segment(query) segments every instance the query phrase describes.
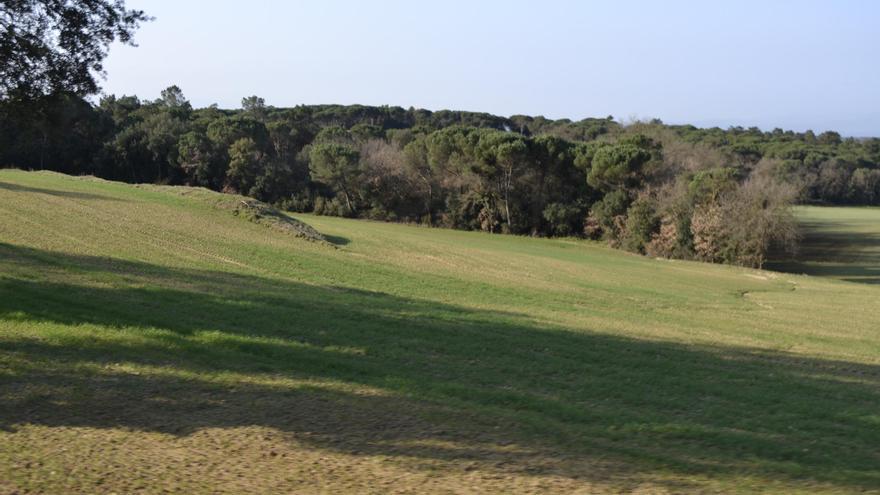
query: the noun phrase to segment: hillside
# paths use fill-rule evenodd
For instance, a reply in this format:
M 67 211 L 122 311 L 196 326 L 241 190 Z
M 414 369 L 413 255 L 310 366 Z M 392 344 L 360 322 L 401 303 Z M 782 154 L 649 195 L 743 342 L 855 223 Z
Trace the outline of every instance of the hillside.
M 217 206 L 215 193 L 181 194 L 173 188 L 142 187 L 56 174 L 1 170 L 0 175 L 0 493 L 131 492 L 226 493 L 621 492 L 830 493 L 880 491 L 880 311 L 880 286 L 691 262 L 657 260 L 616 251 L 588 241 L 505 236 L 308 215 L 294 215 L 324 236 L 313 240 Z

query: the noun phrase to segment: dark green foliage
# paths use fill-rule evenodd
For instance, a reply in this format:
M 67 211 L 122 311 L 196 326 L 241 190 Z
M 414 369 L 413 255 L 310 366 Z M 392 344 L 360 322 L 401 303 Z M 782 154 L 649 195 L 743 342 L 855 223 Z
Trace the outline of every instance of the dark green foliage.
M 364 141 L 371 139 L 383 139 L 385 136 L 383 129 L 379 126 L 361 123 L 354 126 L 349 130 L 352 137 L 357 140 Z
M 258 121 L 265 121 L 268 111 L 263 98 L 253 95 L 255 96 L 246 97 L 242 99 L 242 108 L 246 115 Z
M 655 204 L 651 200 L 644 198 L 640 198 L 631 205 L 626 213 L 626 221 L 621 243 L 622 247 L 626 250 L 643 254 L 648 243 L 652 240 L 652 236 L 658 229 L 660 225 L 660 219 L 657 213 Z
M 875 169 L 859 168 L 854 171 L 850 177 L 849 190 L 848 196 L 851 202 L 857 204 L 876 204 L 880 203 L 880 169 Z
M 241 138 L 231 145 L 228 153 L 230 158 L 229 167 L 226 172 L 227 180 L 226 187 L 232 191 L 250 195 L 252 189 L 256 184 L 257 177 L 265 170 L 266 161 L 264 155 L 257 147 L 256 143 L 251 138 Z
M 583 225 L 584 217 L 584 209 L 579 205 L 575 204 L 551 203 L 546 206 L 542 213 L 543 219 L 547 222 L 549 233 L 556 236 L 569 236 L 578 234 L 580 229 Z
M 329 126 L 321 129 L 314 138 L 314 143 L 331 143 L 331 142 L 343 144 L 348 144 L 352 142 L 352 134 L 344 128 L 339 126 Z
M 95 76 L 102 72 L 102 62 L 106 55 L 110 44 L 116 41 L 131 43 L 133 34 L 141 22 L 150 20 L 143 11 L 126 9 L 124 0 L 100 0 L 78 1 L 56 0 L 4 0 L 0 7 L 0 99 L 13 95 L 17 98 L 33 99 L 38 96 L 65 93 L 84 95 L 96 93 L 98 88 Z
M 191 131 L 179 137 L 177 160 L 185 176 L 190 178 L 188 185 L 197 185 L 209 187 L 213 185 L 219 175 L 217 171 L 212 169 L 212 165 L 218 163 L 212 157 L 211 143 L 203 132 Z
M 615 189 L 607 194 L 593 205 L 590 211 L 591 216 L 596 222 L 600 228 L 600 232 L 605 238 L 612 239 L 618 239 L 627 210 L 631 200 L 626 192 L 620 189 Z
M 30 100 L 14 99 L 0 100 L 0 166 L 15 166 L 34 169 L 50 169 L 68 173 L 97 173 L 105 176 L 105 171 L 98 166 L 95 159 L 101 152 L 113 127 L 112 115 L 97 111 L 89 103 L 78 97 L 69 94 L 59 93 Z M 129 180 L 135 180 L 130 176 L 125 176 Z M 113 176 L 112 172 L 106 175 Z
M 636 144 L 626 143 L 600 147 L 592 157 L 590 171 L 587 177 L 588 183 L 593 187 L 600 190 L 608 191 L 617 189 L 637 187 L 640 181 L 640 175 L 642 168 L 651 158 L 651 153 L 643 147 Z
M 329 186 L 343 195 L 348 213 L 356 213 L 357 209 L 354 205 L 356 189 L 361 171 L 358 164 L 359 155 L 357 151 L 345 145 L 325 142 L 314 145 L 309 152 L 310 162 L 310 169 L 313 179 Z
M 880 139 L 847 140 L 832 132 L 820 134 L 733 128 L 727 130 L 665 125 L 658 121 L 621 126 L 609 118 L 576 122 L 523 116 L 506 118 L 476 113 L 379 107 L 326 105 L 274 108 L 255 95 L 243 99 L 241 110 L 193 109 L 178 86 L 170 86 L 154 101 L 127 96 L 103 98 L 96 107 L 74 95 L 51 95 L 28 101 L 8 99 L 0 101 L 0 165 L 60 170 L 69 173 L 89 173 L 116 180 L 194 185 L 237 192 L 299 211 L 426 224 L 512 234 L 604 237 L 616 245 L 657 256 L 688 258 L 696 256 L 693 219 L 699 216 L 702 247 L 709 250 L 718 218 L 733 218 L 728 207 L 722 216 L 717 208 L 729 202 L 750 178 L 790 184 L 800 202 L 876 204 L 880 201 Z M 761 260 L 768 242 L 751 239 L 749 260 Z M 752 208 L 744 215 L 766 215 L 761 208 Z M 759 187 L 758 196 L 774 189 Z
M 736 170 L 732 168 L 714 168 L 707 170 L 698 172 L 693 177 L 688 184 L 688 194 L 691 202 L 697 204 L 717 200 L 722 194 L 730 192 L 736 189 L 738 182 L 736 178 Z

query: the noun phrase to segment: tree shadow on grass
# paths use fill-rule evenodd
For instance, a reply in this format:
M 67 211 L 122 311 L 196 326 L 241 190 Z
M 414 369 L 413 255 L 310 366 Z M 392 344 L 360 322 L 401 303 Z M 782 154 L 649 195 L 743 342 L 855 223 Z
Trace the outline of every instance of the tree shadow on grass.
M 351 242 L 347 237 L 323 234 L 324 238 L 329 242 L 337 246 L 343 246 L 347 245 Z
M 880 284 L 880 234 L 865 232 L 828 230 L 834 226 L 826 222 L 803 222 L 800 226 L 804 234 L 799 250 L 794 256 L 777 253 L 764 265 L 766 269 L 782 272 L 834 278 L 854 282 L 869 284 Z
M 0 189 L 15 192 L 44 194 L 74 199 L 110 201 L 119 201 L 119 199 L 114 197 L 74 191 L 54 189 L 48 189 L 11 183 L 5 182 L 0 182 Z
M 524 315 L 485 311 L 347 288 L 318 286 L 230 273 L 169 268 L 114 259 L 66 255 L 0 244 L 0 318 L 9 324 L 49 322 L 80 327 L 42 339 L 0 333 L 0 347 L 7 370 L 0 369 L 0 426 L 10 430 L 25 424 L 119 428 L 187 435 L 206 427 L 265 426 L 285 432 L 316 447 L 354 455 L 371 454 L 475 463 L 477 469 L 503 473 L 552 474 L 585 481 L 632 480 L 657 472 L 698 476 L 747 477 L 790 483 L 826 482 L 850 489 L 880 489 L 878 406 L 880 402 L 880 367 L 727 347 L 691 346 L 572 331 L 537 324 Z M 318 385 L 292 385 L 284 379 L 319 383 L 328 382 L 378 391 L 364 394 Z M 136 374 L 118 369 L 120 362 L 160 371 Z M 220 373 L 253 378 L 245 381 L 210 379 Z M 618 466 L 609 472 L 593 468 L 603 462 Z

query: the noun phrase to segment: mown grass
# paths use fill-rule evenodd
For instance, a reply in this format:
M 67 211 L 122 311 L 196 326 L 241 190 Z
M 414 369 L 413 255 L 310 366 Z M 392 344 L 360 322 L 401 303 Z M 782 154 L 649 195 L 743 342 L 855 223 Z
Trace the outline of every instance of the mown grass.
M 582 241 L 530 239 L 300 215 L 334 244 L 310 242 L 234 216 L 207 201 L 162 190 L 52 174 L 4 171 L 0 173 L 0 491 L 43 492 L 379 492 L 859 492 L 880 490 L 880 287 L 728 267 L 646 259 Z
M 781 271 L 827 277 L 854 282 L 873 284 L 880 284 L 880 207 L 827 207 L 805 206 L 796 208 L 796 213 L 803 235 L 799 250 L 795 255 L 777 260 L 769 264 L 768 268 Z

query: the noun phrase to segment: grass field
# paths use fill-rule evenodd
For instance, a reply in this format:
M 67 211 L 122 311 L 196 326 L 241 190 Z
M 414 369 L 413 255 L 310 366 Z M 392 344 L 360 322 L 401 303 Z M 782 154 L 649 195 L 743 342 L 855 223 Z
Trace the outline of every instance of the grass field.
M 852 207 L 812 207 L 798 207 L 796 213 L 800 223 L 803 236 L 799 252 L 790 259 L 784 259 L 768 264 L 768 268 L 781 271 L 828 277 L 855 282 L 873 284 L 880 284 L 880 208 Z
M 587 493 L 618 492 L 831 493 L 880 492 L 880 286 L 698 263 L 651 260 L 577 240 L 543 240 L 300 215 L 333 243 L 307 241 L 233 215 L 200 198 L 153 187 L 139 187 L 54 174 L 0 171 L 0 493 Z

